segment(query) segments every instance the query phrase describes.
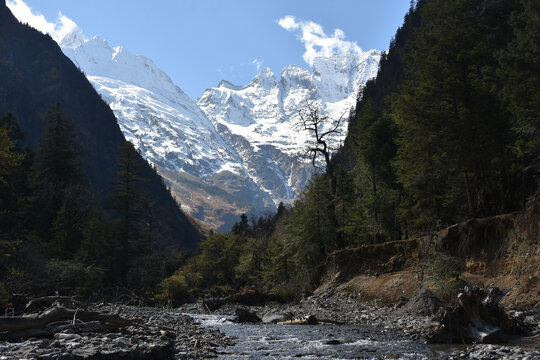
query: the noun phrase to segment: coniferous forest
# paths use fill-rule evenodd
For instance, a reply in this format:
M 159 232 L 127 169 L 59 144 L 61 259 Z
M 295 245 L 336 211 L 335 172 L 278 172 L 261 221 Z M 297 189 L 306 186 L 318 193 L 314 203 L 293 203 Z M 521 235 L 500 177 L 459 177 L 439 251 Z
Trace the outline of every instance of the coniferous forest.
M 538 195 L 540 162 L 540 3 L 532 0 L 418 0 L 411 8 L 381 59 L 378 75 L 363 88 L 349 120 L 349 133 L 343 146 L 334 154 L 326 171 L 314 174 L 301 197 L 290 208 L 280 205 L 275 213 L 250 218 L 244 214 L 229 234 L 209 234 L 193 257 L 179 250 L 193 247 L 200 236 L 177 207 L 156 172 L 145 163 L 131 144 L 123 142 L 112 114 L 74 65 L 27 55 L 38 50 L 57 58 L 61 52 L 51 39 L 17 23 L 5 10 L 1 12 L 0 27 L 11 27 L 0 40 L 0 46 L 11 50 L 0 53 L 0 76 L 14 88 L 0 87 L 0 110 L 4 115 L 0 123 L 0 291 L 46 293 L 66 287 L 90 294 L 105 286 L 122 286 L 155 293 L 177 304 L 205 291 L 228 293 L 251 287 L 273 291 L 286 301 L 301 295 L 311 273 L 335 250 L 417 237 L 467 219 L 485 217 L 519 210 Z M 103 120 L 115 135 L 103 139 L 94 122 Z M 22 85 L 29 76 L 37 80 L 31 85 Z M 38 59 L 28 64 L 16 57 Z

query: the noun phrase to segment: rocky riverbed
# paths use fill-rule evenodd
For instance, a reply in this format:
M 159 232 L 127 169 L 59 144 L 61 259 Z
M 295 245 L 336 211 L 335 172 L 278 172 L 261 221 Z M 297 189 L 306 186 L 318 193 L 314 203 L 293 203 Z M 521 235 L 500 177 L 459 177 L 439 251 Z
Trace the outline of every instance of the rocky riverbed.
M 262 319 L 271 315 L 282 316 L 284 320 L 305 317 L 313 314 L 319 321 L 337 324 L 357 325 L 368 328 L 376 328 L 384 331 L 393 332 L 398 338 L 415 339 L 423 339 L 432 329 L 438 325 L 438 317 L 436 309 L 427 310 L 426 300 L 412 308 L 401 311 L 391 307 L 381 306 L 375 302 L 371 303 L 363 303 L 353 294 L 348 294 L 335 289 L 329 289 L 324 292 L 313 295 L 296 304 L 282 304 L 274 303 L 261 306 L 248 306 L 249 310 L 254 312 Z M 184 313 L 210 313 L 200 304 L 186 304 L 180 308 Z M 227 304 L 212 312 L 213 314 L 234 315 L 237 308 L 243 307 L 235 304 Z
M 380 306 L 377 302 L 367 303 L 361 303 L 354 293 L 347 293 L 335 288 L 331 288 L 306 298 L 297 304 L 268 304 L 264 306 L 251 306 L 246 308 L 255 313 L 262 319 L 277 319 L 276 316 L 288 318 L 301 318 L 314 314 L 321 322 L 337 323 L 347 325 L 353 325 L 369 329 L 375 329 L 375 333 L 385 336 L 392 343 L 412 340 L 417 343 L 420 349 L 427 346 L 434 352 L 420 355 L 416 358 L 456 359 L 540 359 L 540 309 L 525 311 L 510 310 L 511 314 L 518 317 L 534 329 L 530 338 L 515 339 L 516 344 L 508 345 L 497 345 L 483 344 L 466 346 L 462 345 L 451 346 L 426 345 L 425 340 L 427 336 L 433 333 L 439 324 L 440 310 L 445 304 L 428 291 L 420 291 L 411 299 L 404 299 L 403 304 L 394 307 Z M 233 316 L 239 305 L 229 304 L 211 312 L 225 316 Z M 187 304 L 182 307 L 182 311 L 208 313 L 201 304 Z M 366 357 L 373 359 L 383 358 L 375 353 Z
M 22 359 L 57 360 L 85 359 L 89 360 L 114 359 L 130 360 L 135 359 L 199 359 L 216 357 L 217 347 L 225 347 L 233 343 L 231 339 L 216 331 L 205 329 L 195 323 L 191 317 L 183 315 L 179 310 L 148 307 L 116 306 L 96 306 L 92 310 L 116 312 L 121 316 L 129 318 L 134 317 L 143 320 L 141 325 L 127 327 L 111 333 L 79 334 L 68 332 L 57 333 L 53 339 L 30 339 L 18 342 L 0 342 L 0 360 Z
M 185 314 L 208 314 L 201 303 L 185 305 L 177 309 L 123 306 L 95 306 L 92 310 L 115 312 L 124 317 L 142 319 L 141 325 L 131 326 L 112 333 L 92 334 L 81 334 L 66 332 L 56 334 L 53 339 L 30 339 L 18 342 L 0 342 L 0 360 L 23 359 L 169 359 L 236 358 L 231 346 L 242 339 L 232 337 L 241 332 L 230 332 L 230 336 L 217 331 L 215 327 L 204 326 L 198 321 Z M 247 308 L 262 318 L 299 318 L 314 314 L 319 320 L 331 323 L 336 334 L 340 332 L 340 325 L 374 330 L 358 333 L 358 341 L 362 341 L 366 333 L 375 334 L 379 340 L 392 342 L 411 341 L 424 353 L 417 358 L 475 359 L 540 359 L 540 349 L 538 339 L 533 336 L 527 345 L 484 345 L 444 347 L 433 347 L 433 352 L 425 353 L 424 338 L 438 326 L 434 300 L 427 294 L 422 295 L 422 300 L 411 299 L 398 309 L 380 306 L 376 303 L 360 303 L 354 295 L 334 289 L 330 289 L 309 297 L 297 304 L 268 304 L 264 306 L 254 306 Z M 536 311 L 513 312 L 537 328 L 536 332 L 540 333 L 540 312 Z M 213 312 L 225 316 L 233 316 L 239 305 L 228 304 Z M 385 356 L 366 345 L 366 358 L 377 359 Z M 273 330 L 273 337 L 279 341 L 279 324 Z M 233 327 L 255 326 L 238 324 Z M 250 353 L 245 353 L 243 358 L 250 358 Z

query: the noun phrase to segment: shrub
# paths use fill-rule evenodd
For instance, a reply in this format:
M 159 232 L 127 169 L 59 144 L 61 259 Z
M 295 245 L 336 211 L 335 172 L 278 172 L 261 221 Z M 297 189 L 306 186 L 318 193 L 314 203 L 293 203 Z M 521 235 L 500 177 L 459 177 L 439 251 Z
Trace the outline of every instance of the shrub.
M 196 287 L 201 280 L 201 275 L 196 272 L 192 272 L 187 269 L 181 269 L 161 282 L 162 293 L 162 297 L 169 301 L 172 306 L 178 305 L 187 301 L 191 298 L 190 294 Z
M 102 283 L 103 277 L 105 270 L 95 266 L 91 265 L 88 266 L 79 261 L 73 260 L 62 260 L 54 259 L 48 261 L 46 267 L 45 271 L 49 280 L 47 288 L 48 292 L 67 288 L 75 290 L 82 293 L 84 295 L 88 295 L 99 287 Z
M 298 289 L 291 285 L 281 285 L 274 288 L 273 292 L 277 300 L 282 303 L 286 303 L 293 302 L 297 300 L 301 297 L 302 291 Z

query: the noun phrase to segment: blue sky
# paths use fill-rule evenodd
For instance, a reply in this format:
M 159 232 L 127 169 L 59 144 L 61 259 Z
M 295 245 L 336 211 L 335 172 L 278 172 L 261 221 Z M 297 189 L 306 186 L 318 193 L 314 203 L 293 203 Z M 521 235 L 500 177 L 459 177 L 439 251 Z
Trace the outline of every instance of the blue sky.
M 23 0 L 36 13 L 43 14 L 48 22 L 55 22 L 60 13 L 77 23 L 89 38 L 98 35 L 108 41 L 111 46 L 123 45 L 133 52 L 150 58 L 170 76 L 175 83 L 194 99 L 198 98 L 206 88 L 216 86 L 222 78 L 238 85 L 247 84 L 256 74 L 261 66 L 271 68 L 278 78 L 283 67 L 293 64 L 311 69 L 309 60 L 320 51 L 348 51 L 356 45 L 365 50 L 373 49 L 386 50 L 410 5 L 410 0 L 232 0 L 155 0 L 151 1 L 129 0 Z

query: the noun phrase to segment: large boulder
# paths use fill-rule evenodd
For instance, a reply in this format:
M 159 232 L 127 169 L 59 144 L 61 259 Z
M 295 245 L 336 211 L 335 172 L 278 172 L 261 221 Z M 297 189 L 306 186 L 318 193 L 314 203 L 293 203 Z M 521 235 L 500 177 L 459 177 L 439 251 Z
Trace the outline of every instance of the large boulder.
M 446 307 L 446 302 L 440 298 L 427 288 L 419 288 L 408 302 L 407 302 L 396 311 L 398 315 L 412 315 L 429 316 L 433 316 L 441 312 Z
M 244 308 L 237 308 L 235 312 L 237 319 L 236 321 L 239 323 L 260 323 L 262 320 L 258 317 L 256 313 Z

